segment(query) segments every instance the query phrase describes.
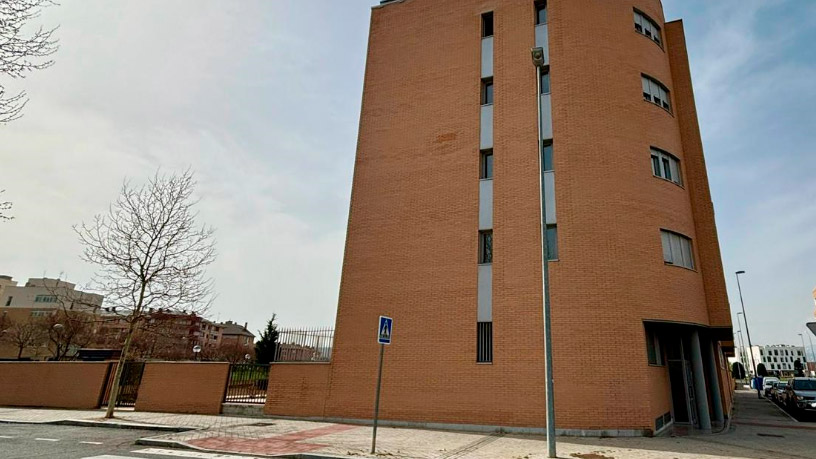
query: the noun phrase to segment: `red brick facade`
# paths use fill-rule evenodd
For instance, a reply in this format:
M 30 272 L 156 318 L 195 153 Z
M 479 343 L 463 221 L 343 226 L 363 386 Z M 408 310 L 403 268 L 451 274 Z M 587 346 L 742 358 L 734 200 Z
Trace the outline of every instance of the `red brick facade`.
M 177 362 L 146 362 L 138 392 L 135 408 L 138 411 L 150 411 L 180 413 L 211 414 L 220 414 L 229 372 L 229 362 L 191 362 L 187 363 Z
M 356 162 L 332 362 L 326 371 L 303 365 L 273 368 L 270 386 L 296 385 L 292 397 L 270 395 L 267 414 L 371 419 L 374 401 L 378 349 L 375 330 L 379 314 L 394 317 L 394 343 L 386 349 L 380 415 L 385 420 L 543 428 L 545 414 L 536 120 L 536 79 L 529 52 L 534 45 L 534 2 L 514 0 L 405 0 L 373 9 Z M 644 321 L 669 322 L 730 330 L 728 304 L 680 22 L 665 25 L 663 48 L 633 29 L 633 7 L 664 24 L 660 0 L 551 0 L 548 7 L 559 260 L 550 263 L 556 419 L 558 429 L 653 431 L 656 417 L 672 410 L 667 368 L 648 365 Z M 477 249 L 479 208 L 480 52 L 481 14 L 494 12 L 494 173 L 492 289 L 493 364 L 476 364 Z M 679 232 L 693 239 L 695 271 L 663 264 L 660 228 Z M 670 152 L 681 160 L 685 179 L 683 187 L 652 176 L 650 145 Z M 641 73 L 659 79 L 672 93 L 672 113 L 642 100 Z M 730 383 L 721 383 L 723 404 L 730 411 Z M 305 409 L 303 399 L 321 399 Z

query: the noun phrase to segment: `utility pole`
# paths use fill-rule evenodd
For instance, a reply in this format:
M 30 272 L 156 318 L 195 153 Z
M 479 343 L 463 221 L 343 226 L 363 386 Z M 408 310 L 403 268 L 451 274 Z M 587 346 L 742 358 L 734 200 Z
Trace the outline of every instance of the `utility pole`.
M 740 299 L 742 309 L 742 313 L 746 326 L 746 332 L 750 349 L 751 360 L 754 371 L 755 378 L 757 389 L 758 398 L 762 399 L 761 392 L 762 387 L 757 387 L 759 386 L 757 378 L 759 377 L 758 372 L 758 367 L 755 362 L 753 355 L 753 348 L 748 324 L 747 320 L 747 316 L 745 312 L 744 304 L 739 278 L 739 274 L 745 274 L 745 270 L 740 270 L 735 273 L 737 280 Z

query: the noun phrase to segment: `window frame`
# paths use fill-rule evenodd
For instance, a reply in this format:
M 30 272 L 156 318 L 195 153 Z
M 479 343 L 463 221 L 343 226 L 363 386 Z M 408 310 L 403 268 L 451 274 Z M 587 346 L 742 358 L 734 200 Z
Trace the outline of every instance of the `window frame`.
M 693 240 L 685 235 L 681 233 L 664 228 L 660 228 L 660 234 L 664 265 L 670 266 L 674 266 L 694 271 L 696 271 L 697 262 L 695 258 Z M 683 243 L 687 243 L 688 253 L 690 261 L 690 266 L 684 265 L 685 252 Z M 680 256 L 679 264 L 674 256 L 675 246 L 674 240 L 670 239 L 673 235 L 677 240 L 677 249 Z M 667 247 L 663 235 L 665 234 L 669 237 L 669 243 L 668 247 L 671 260 L 666 260 Z
M 487 230 L 479 231 L 478 252 L 478 264 L 483 265 L 492 264 L 493 256 L 493 229 Z
M 681 160 L 674 155 L 660 148 L 654 146 L 650 146 L 650 159 L 653 175 L 655 177 L 672 183 L 684 189 L 683 174 Z M 665 173 L 665 168 L 668 161 L 668 178 Z M 674 163 L 674 171 L 672 169 L 672 160 Z M 676 178 L 674 172 L 676 170 Z M 657 171 L 655 168 L 657 165 Z
M 661 82 L 655 78 L 645 73 L 641 73 L 642 91 L 643 100 L 659 107 L 666 111 L 673 116 L 673 112 L 672 110 L 673 104 L 671 98 L 672 91 Z M 652 92 L 653 87 L 657 89 L 657 96 Z M 648 82 L 648 92 L 646 92 L 646 86 Z
M 493 150 L 491 147 L 490 149 L 485 149 L 480 151 L 480 172 L 479 174 L 480 180 L 493 180 L 494 171 Z M 488 157 L 490 158 L 488 162 Z
M 534 22 L 536 26 L 541 25 L 548 24 L 549 15 L 548 12 L 548 5 L 546 0 L 539 0 L 534 3 Z M 540 19 L 540 13 L 542 10 L 544 13 L 544 20 L 543 23 Z
M 654 330 L 647 328 L 645 329 L 647 360 L 649 366 L 663 367 L 666 366 L 666 360 L 663 352 L 663 348 L 660 342 L 660 339 Z M 654 361 L 652 358 L 654 355 Z
M 633 8 L 634 16 L 634 30 L 640 35 L 649 39 L 661 49 L 665 52 L 665 49 L 663 44 L 662 27 L 653 19 L 647 14 L 637 8 Z M 651 34 L 647 35 L 646 28 L 642 22 L 638 25 L 638 15 L 641 20 L 646 20 L 648 23 Z M 653 33 L 655 28 L 657 32 L 657 41 L 655 38 Z M 641 30 L 637 29 L 640 24 Z
M 493 78 L 486 78 L 481 80 L 481 86 L 480 103 L 482 106 L 493 105 L 495 98 L 495 90 Z
M 481 18 L 481 26 L 480 28 L 481 38 L 486 38 L 493 37 L 495 33 L 495 19 L 493 11 L 482 13 Z M 489 34 L 487 33 L 489 30 Z

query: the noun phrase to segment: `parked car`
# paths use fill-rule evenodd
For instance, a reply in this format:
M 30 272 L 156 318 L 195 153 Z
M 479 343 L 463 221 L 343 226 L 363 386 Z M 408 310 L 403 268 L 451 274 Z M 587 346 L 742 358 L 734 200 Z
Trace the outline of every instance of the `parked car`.
M 786 390 L 785 399 L 786 405 L 792 411 L 801 411 L 805 410 L 812 411 L 816 411 L 816 378 L 798 377 L 789 380 Z
M 779 378 L 773 377 L 768 376 L 763 378 L 763 383 L 762 381 L 763 388 L 763 392 L 766 397 L 770 397 L 770 391 L 773 383 L 779 382 Z
M 788 383 L 787 381 L 781 381 L 773 383 L 772 388 L 770 392 L 770 399 L 777 403 L 784 404 L 784 395 L 786 387 Z

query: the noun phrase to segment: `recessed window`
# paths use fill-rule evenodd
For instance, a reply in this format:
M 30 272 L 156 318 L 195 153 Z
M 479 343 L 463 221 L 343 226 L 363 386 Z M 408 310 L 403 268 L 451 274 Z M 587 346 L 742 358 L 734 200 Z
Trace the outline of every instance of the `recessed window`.
M 477 363 L 492 363 L 492 322 L 477 322 Z
M 551 90 L 550 85 L 550 80 L 549 67 L 542 70 L 540 81 L 541 94 L 550 94 Z
M 34 302 L 37 303 L 53 303 L 57 302 L 57 297 L 53 295 L 36 295 L 35 298 Z
M 682 185 L 682 175 L 679 160 L 672 155 L 664 151 L 655 148 L 651 148 L 651 156 L 653 175 L 660 178 L 671 181 L 679 185 Z
M 658 337 L 654 331 L 646 329 L 646 332 L 648 363 L 652 365 L 664 365 L 663 353 L 660 345 L 660 341 Z
M 543 140 L 542 143 L 543 156 L 544 158 L 543 165 L 544 171 L 553 171 L 553 145 L 552 140 Z
M 13 298 L 13 296 L 9 296 L 6 301 L 5 306 L 10 306 L 12 302 Z
M 494 94 L 494 87 L 492 79 L 482 80 L 482 84 L 481 105 L 488 105 L 493 104 Z
M 656 80 L 643 74 L 642 77 L 642 87 L 644 100 L 651 102 L 671 112 L 670 94 L 668 89 L 662 84 Z
M 482 37 L 490 37 L 494 35 L 494 17 L 492 12 L 482 14 Z
M 493 231 L 481 231 L 479 234 L 479 264 L 488 264 L 492 263 L 492 253 L 493 251 L 492 242 Z
M 536 19 L 536 25 L 547 24 L 547 3 L 545 0 L 535 1 Z
M 694 264 L 691 239 L 680 234 L 665 230 L 661 230 L 661 236 L 663 251 L 664 263 L 684 267 L 690 269 L 694 269 Z
M 491 149 L 489 150 L 485 150 L 481 152 L 480 167 L 480 179 L 489 179 L 493 178 L 493 150 Z
M 550 225 L 547 225 L 546 229 L 547 249 L 548 260 L 558 260 L 558 247 L 557 226 L 554 224 Z
M 661 31 L 660 27 L 649 17 L 638 10 L 634 10 L 634 25 L 637 32 L 651 39 L 657 44 L 662 46 Z

